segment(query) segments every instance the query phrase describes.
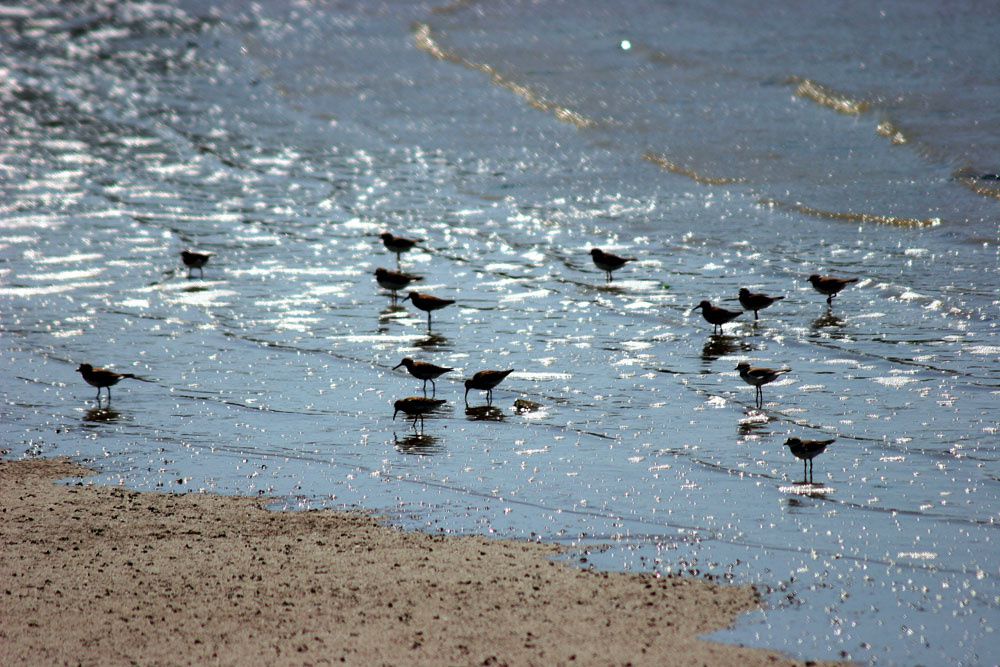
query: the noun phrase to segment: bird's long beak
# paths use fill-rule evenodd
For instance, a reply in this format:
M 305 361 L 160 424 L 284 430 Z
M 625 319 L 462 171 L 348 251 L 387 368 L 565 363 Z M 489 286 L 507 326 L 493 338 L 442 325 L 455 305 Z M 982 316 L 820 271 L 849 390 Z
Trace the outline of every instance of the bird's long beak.
M 468 386 L 465 391 L 465 402 L 467 405 L 467 397 L 470 390 L 470 389 Z
M 400 367 L 404 365 L 402 362 L 401 363 L 395 366 L 394 366 L 392 370 L 398 369 Z
M 398 413 L 398 409 L 396 409 L 395 411 L 394 409 L 393 420 L 394 421 L 396 416 Z
M 401 300 L 401 301 L 405 301 L 410 300 L 411 296 L 410 294 L 406 294 L 408 295 Z
M 693 309 L 689 312 L 695 312 L 693 311 L 700 309 L 698 308 L 702 308 L 702 305 L 700 304 L 692 308 Z

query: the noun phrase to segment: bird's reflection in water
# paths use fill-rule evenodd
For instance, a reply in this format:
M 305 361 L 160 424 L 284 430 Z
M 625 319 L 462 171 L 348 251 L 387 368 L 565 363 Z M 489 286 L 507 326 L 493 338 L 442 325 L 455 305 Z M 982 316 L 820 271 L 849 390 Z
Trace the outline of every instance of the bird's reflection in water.
M 396 450 L 402 454 L 413 455 L 431 455 L 442 452 L 445 448 L 440 443 L 440 438 L 436 436 L 425 434 L 422 427 L 419 432 L 410 434 L 401 438 L 394 432 L 394 445 Z
M 379 313 L 379 321 L 398 319 L 407 312 L 405 307 L 395 303 L 391 303 Z
M 432 333 L 428 333 L 426 337 L 419 339 L 414 342 L 414 346 L 424 349 L 430 349 L 441 348 L 447 346 L 449 342 L 449 339 L 442 335 Z
M 796 494 L 787 499 L 788 506 L 791 508 L 797 508 L 810 507 L 801 501 L 799 497 L 805 497 L 821 499 L 825 499 L 832 490 L 824 485 L 801 481 L 792 483 L 793 493 Z
M 110 406 L 98 407 L 90 409 L 84 414 L 83 421 L 92 423 L 113 422 L 118 421 L 121 417 L 121 413 L 113 409 Z
M 730 355 L 740 349 L 750 349 L 751 346 L 740 342 L 737 338 L 727 335 L 718 335 L 712 334 L 703 347 L 701 356 L 703 360 L 707 362 L 717 360 L 722 357 Z
M 754 436 L 763 436 L 771 433 L 769 426 L 770 418 L 765 412 L 754 409 L 748 409 L 745 417 L 739 420 L 738 428 L 738 432 L 741 437 Z
M 483 405 L 481 406 L 467 406 L 465 412 L 468 419 L 474 421 L 501 421 L 506 417 L 501 409 L 491 405 Z
M 842 328 L 845 324 L 845 319 L 834 314 L 832 310 L 828 310 L 823 314 L 812 322 L 811 327 L 814 331 L 826 328 Z
M 182 291 L 186 293 L 193 293 L 200 292 L 209 291 L 209 287 L 198 285 L 190 285 L 183 288 Z
M 628 291 L 624 286 L 613 284 L 615 283 L 606 283 L 602 285 L 594 285 L 593 287 L 596 291 L 608 294 L 624 294 Z
M 381 334 L 389 333 L 390 330 L 389 325 L 406 317 L 407 315 L 405 307 L 397 305 L 393 303 L 378 313 L 378 325 L 376 329 L 376 333 Z

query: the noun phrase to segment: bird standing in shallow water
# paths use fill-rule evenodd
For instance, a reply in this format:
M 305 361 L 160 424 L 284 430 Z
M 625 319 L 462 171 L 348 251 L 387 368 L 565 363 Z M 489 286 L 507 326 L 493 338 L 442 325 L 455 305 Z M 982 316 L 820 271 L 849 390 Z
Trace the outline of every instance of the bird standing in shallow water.
M 717 329 L 720 334 L 723 330 L 723 325 L 740 316 L 743 311 L 731 311 L 720 307 L 714 306 L 707 300 L 703 300 L 696 306 L 691 311 L 701 309 L 704 319 L 713 325 L 713 334 Z
M 808 278 L 814 289 L 822 294 L 827 295 L 827 301 L 828 305 L 832 306 L 832 299 L 849 284 L 858 282 L 857 278 L 844 279 L 832 276 L 823 276 L 816 274 L 812 274 Z
M 437 399 L 422 397 L 408 397 L 394 402 L 394 408 L 393 421 L 400 410 L 413 419 L 414 429 L 418 419 L 423 423 L 424 417 L 427 413 L 431 412 L 447 402 L 443 399 Z
M 399 271 L 393 271 L 378 267 L 374 273 L 378 285 L 392 292 L 392 299 L 395 303 L 397 296 L 397 291 L 404 289 L 412 282 L 422 280 L 422 277 Z
M 391 252 L 395 253 L 397 257 L 397 266 L 402 253 L 409 251 L 422 241 L 422 239 L 411 239 L 399 236 L 396 236 L 389 232 L 385 232 L 379 235 L 385 247 Z
M 833 443 L 836 439 L 820 440 L 803 440 L 797 437 L 787 438 L 784 444 L 789 447 L 792 454 L 803 461 L 804 468 L 803 483 L 806 483 L 806 470 L 808 465 L 808 482 L 813 484 L 813 459 L 824 451 L 828 445 Z
M 187 250 L 183 250 L 180 254 L 184 265 L 188 268 L 188 277 L 191 278 L 191 273 L 193 269 L 198 269 L 200 273 L 200 277 L 203 277 L 203 267 L 206 265 L 213 253 L 203 253 Z
M 755 320 L 759 319 L 758 311 L 767 308 L 777 301 L 786 298 L 783 296 L 777 296 L 773 297 L 762 293 L 755 293 L 751 292 L 746 288 L 739 289 L 739 302 L 745 310 L 752 310 L 755 316 Z
M 487 403 L 492 404 L 492 390 L 514 371 L 514 369 L 506 370 L 485 370 L 475 373 L 471 379 L 465 381 L 465 402 L 468 406 L 468 394 L 471 389 L 487 391 Z
M 103 368 L 95 368 L 90 364 L 84 363 L 79 366 L 77 370 L 88 384 L 98 388 L 97 399 L 100 403 L 101 391 L 102 388 L 107 388 L 108 402 L 110 405 L 111 397 L 110 387 L 115 385 L 122 379 L 129 378 L 133 379 L 137 376 L 129 373 L 120 374 Z
M 429 380 L 432 385 L 432 397 L 436 392 L 436 386 L 434 380 L 441 375 L 454 370 L 454 368 L 438 366 L 428 362 L 416 361 L 411 358 L 407 357 L 402 359 L 400 363 L 393 368 L 393 370 L 397 369 L 401 366 L 405 366 L 408 372 L 413 376 L 419 379 L 423 380 L 423 391 L 426 396 L 426 384 Z
M 621 257 L 604 251 L 598 248 L 593 248 L 590 252 L 594 263 L 599 269 L 605 272 L 607 281 L 612 281 L 612 272 L 624 266 L 627 262 L 637 260 L 633 257 Z
M 790 370 L 779 370 L 763 367 L 752 367 L 746 362 L 741 362 L 736 368 L 744 382 L 755 387 L 756 407 L 762 407 L 763 400 L 761 387 L 774 381 L 783 374 L 790 372 Z
M 432 324 L 431 313 L 434 311 L 455 303 L 455 300 L 444 299 L 427 294 L 411 291 L 402 301 L 411 301 L 415 307 L 426 312 L 428 316 L 428 331 Z

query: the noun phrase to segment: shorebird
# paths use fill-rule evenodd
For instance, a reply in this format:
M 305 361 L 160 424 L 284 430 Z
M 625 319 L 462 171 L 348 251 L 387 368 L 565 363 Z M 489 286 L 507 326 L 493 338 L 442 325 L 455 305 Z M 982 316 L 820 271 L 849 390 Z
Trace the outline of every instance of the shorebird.
M 416 308 L 427 312 L 428 318 L 428 329 L 431 329 L 432 319 L 432 312 L 450 305 L 454 304 L 455 300 L 444 299 L 427 294 L 411 291 L 402 301 L 410 300 Z
M 604 251 L 598 248 L 593 248 L 590 252 L 594 263 L 599 269 L 605 272 L 608 282 L 612 281 L 612 272 L 624 266 L 627 262 L 637 260 L 633 257 L 621 257 Z
M 839 278 L 832 276 L 821 276 L 817 274 L 813 274 L 808 277 L 809 281 L 816 290 L 822 294 L 827 295 L 827 303 L 832 306 L 832 299 L 849 284 L 857 282 L 858 278 Z
M 377 282 L 379 286 L 392 292 L 392 298 L 394 302 L 397 297 L 397 291 L 404 289 L 412 282 L 422 280 L 422 277 L 399 271 L 393 271 L 382 268 L 377 268 L 374 273 Z
M 397 369 L 401 366 L 405 366 L 408 372 L 413 376 L 423 381 L 423 391 L 426 396 L 426 384 L 429 380 L 432 385 L 432 397 L 436 392 L 436 386 L 434 380 L 443 374 L 454 370 L 454 368 L 438 366 L 428 362 L 416 361 L 411 358 L 407 357 L 402 359 L 400 363 L 395 366 L 393 370 Z
M 473 389 L 487 391 L 487 404 L 492 403 L 492 390 L 514 371 L 514 369 L 506 370 L 485 370 L 477 372 L 471 379 L 465 381 L 465 401 L 468 406 L 468 392 Z
M 714 306 L 707 300 L 703 300 L 696 306 L 691 311 L 701 309 L 704 319 L 713 325 L 713 334 L 717 328 L 719 333 L 722 333 L 724 324 L 740 316 L 743 311 L 731 311 L 720 307 Z
M 767 308 L 777 301 L 786 298 L 783 296 L 770 296 L 763 293 L 755 293 L 751 292 L 746 288 L 739 289 L 739 302 L 745 310 L 752 310 L 755 316 L 755 320 L 759 319 L 758 311 Z
M 108 403 L 110 404 L 111 396 L 110 387 L 116 385 L 121 379 L 128 378 L 136 379 L 135 375 L 128 373 L 121 374 L 102 368 L 95 368 L 90 364 L 85 363 L 80 365 L 76 370 L 81 373 L 84 380 L 90 385 L 98 388 L 97 399 L 100 402 L 101 389 L 106 387 L 108 395 Z
M 803 483 L 806 483 L 806 471 L 808 466 L 808 481 L 812 484 L 813 478 L 813 464 L 812 459 L 823 452 L 827 446 L 833 443 L 836 439 L 820 440 L 805 440 L 795 437 L 791 437 L 786 440 L 785 445 L 789 447 L 792 454 L 803 461 L 804 468 Z
M 745 362 L 741 362 L 736 368 L 739 373 L 741 378 L 747 383 L 755 387 L 755 392 L 756 404 L 758 408 L 762 407 L 763 400 L 761 387 L 774 381 L 783 374 L 790 372 L 788 369 L 780 370 L 762 367 L 751 367 L 749 363 Z
M 203 277 L 203 267 L 206 265 L 213 253 L 201 253 L 188 250 L 184 250 L 180 253 L 183 264 L 188 268 L 188 277 L 190 278 L 193 269 L 198 269 L 200 273 L 200 277 Z
M 402 412 L 413 419 L 415 429 L 418 418 L 423 423 L 424 415 L 438 408 L 446 402 L 444 399 L 437 399 L 413 396 L 398 400 L 394 402 L 394 409 L 393 420 L 395 420 L 397 413 Z
M 421 239 L 411 239 L 394 235 L 389 232 L 385 232 L 379 235 L 385 247 L 391 252 L 395 253 L 397 257 L 397 264 L 400 260 L 401 254 L 410 250 L 423 240 Z

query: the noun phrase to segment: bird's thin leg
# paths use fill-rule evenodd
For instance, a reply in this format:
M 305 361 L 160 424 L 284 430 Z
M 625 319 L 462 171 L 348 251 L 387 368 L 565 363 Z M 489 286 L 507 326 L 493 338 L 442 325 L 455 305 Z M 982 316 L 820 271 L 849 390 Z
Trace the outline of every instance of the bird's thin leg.
M 804 467 L 803 478 L 803 483 L 807 483 L 807 467 L 808 461 L 804 459 L 803 462 Z
M 428 331 L 430 331 L 432 327 L 432 315 L 431 311 L 428 311 Z
M 432 385 L 432 399 L 436 394 L 436 384 L 435 382 L 432 378 L 430 381 Z
M 755 315 L 755 320 L 758 320 L 759 318 L 759 314 L 757 310 L 754 311 Z
M 488 390 L 487 391 L 487 405 L 491 405 L 492 401 L 492 389 Z
M 427 380 L 423 380 L 422 390 L 425 397 L 426 397 L 426 386 Z

